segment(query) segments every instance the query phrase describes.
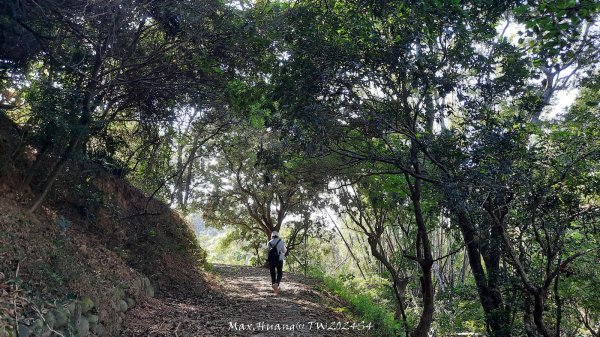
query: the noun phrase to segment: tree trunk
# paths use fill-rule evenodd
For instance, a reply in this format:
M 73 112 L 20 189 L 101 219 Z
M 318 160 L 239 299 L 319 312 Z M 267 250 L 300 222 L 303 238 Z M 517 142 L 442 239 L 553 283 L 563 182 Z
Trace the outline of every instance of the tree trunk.
M 486 322 L 490 330 L 491 337 L 510 337 L 511 333 L 509 316 L 505 313 L 501 296 L 497 288 L 490 287 L 481 260 L 481 255 L 479 245 L 467 216 L 461 211 L 457 211 L 458 220 L 458 224 L 461 230 L 466 247 L 470 266 L 474 277 L 480 299 L 485 315 Z
M 41 168 L 41 166 L 44 161 L 44 159 L 49 151 L 50 147 L 50 143 L 46 141 L 42 147 L 41 147 L 39 152 L 35 159 L 34 163 L 32 165 L 29 169 L 22 183 L 23 188 L 26 188 L 30 186 L 34 178 L 37 173 Z
M 539 332 L 545 337 L 554 337 L 553 331 L 548 330 L 543 320 L 544 307 L 545 291 L 539 290 L 533 295 L 534 299 L 534 307 L 533 314 L 534 322 Z
M 434 306 L 434 291 L 433 287 L 431 267 L 429 266 L 421 269 L 423 274 L 420 279 L 421 286 L 422 290 L 423 310 L 418 324 L 412 334 L 413 337 L 427 337 L 433 320 Z
M 556 322 L 555 335 L 556 337 L 560 337 L 561 333 L 562 310 L 562 300 L 560 296 L 559 287 L 559 281 L 560 275 L 559 273 L 556 277 L 554 285 L 554 294 L 556 306 Z M 559 257 L 558 263 L 560 266 L 561 260 Z
M 409 327 L 405 310 L 404 298 L 404 294 L 406 286 L 408 282 L 407 280 L 400 281 L 395 279 L 393 283 L 394 292 L 397 300 L 396 310 L 395 315 L 395 319 L 399 321 L 403 322 L 406 337 L 410 335 Z
M 433 320 L 434 308 L 434 291 L 432 274 L 433 258 L 431 247 L 431 243 L 429 239 L 425 222 L 423 216 L 420 202 L 421 182 L 417 179 L 411 189 L 412 199 L 417 227 L 417 240 L 421 242 L 422 250 L 417 246 L 417 257 L 422 273 L 420 280 L 421 282 L 423 306 L 423 310 L 421 314 L 419 322 L 412 334 L 413 337 L 427 337 Z M 417 174 L 419 172 L 418 167 L 416 167 Z
M 98 77 L 102 63 L 102 50 L 96 50 L 96 56 L 90 78 L 85 88 L 81 109 L 81 115 L 76 133 L 71 139 L 67 148 L 50 174 L 43 186 L 41 194 L 33 201 L 32 205 L 29 209 L 28 214 L 34 213 L 44 201 L 57 178 L 73 155 L 79 148 L 87 132 L 87 126 L 90 121 L 93 108 L 92 103 L 95 91 L 99 82 Z
M 524 306 L 523 323 L 525 332 L 527 337 L 535 337 L 536 335 L 534 325 L 532 321 L 531 314 L 531 303 L 530 296 L 526 296 L 524 299 Z
M 407 319 L 404 310 L 404 292 L 409 280 L 401 278 L 398 272 L 387 258 L 378 248 L 380 238 L 375 236 L 369 236 L 368 239 L 369 246 L 371 249 L 371 253 L 376 259 L 389 273 L 391 277 L 396 298 L 398 307 L 396 315 L 397 319 L 401 318 L 404 323 L 405 331 L 408 337 L 409 329 Z M 400 313 L 400 317 L 398 317 L 398 313 Z
M 76 151 L 78 148 L 82 138 L 83 138 L 83 132 L 80 131 L 74 139 L 70 143 L 67 149 L 59 161 L 54 167 L 45 182 L 41 193 L 33 202 L 27 213 L 30 214 L 34 213 L 41 205 L 44 201 L 51 189 L 54 183 L 66 165 L 68 161 Z

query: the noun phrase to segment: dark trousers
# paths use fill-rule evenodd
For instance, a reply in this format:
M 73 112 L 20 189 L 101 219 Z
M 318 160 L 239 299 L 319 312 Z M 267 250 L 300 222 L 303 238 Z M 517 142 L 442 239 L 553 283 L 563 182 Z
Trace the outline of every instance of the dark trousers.
M 272 283 L 273 284 L 277 283 L 278 285 L 282 279 L 282 275 L 283 261 L 278 261 L 276 262 L 269 262 L 269 266 Z

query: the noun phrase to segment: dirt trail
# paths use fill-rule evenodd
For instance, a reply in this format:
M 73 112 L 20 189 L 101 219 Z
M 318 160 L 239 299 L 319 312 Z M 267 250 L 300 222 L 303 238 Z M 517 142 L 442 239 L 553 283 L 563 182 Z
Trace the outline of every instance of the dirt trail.
M 213 289 L 201 297 L 194 297 L 182 292 L 161 293 L 157 297 L 131 310 L 126 317 L 124 336 L 173 336 L 177 337 L 224 336 L 288 337 L 297 336 L 367 336 L 367 331 L 359 326 L 352 327 L 348 317 L 336 311 L 345 305 L 334 297 L 316 290 L 314 280 L 285 272 L 280 295 L 275 295 L 271 289 L 268 269 L 218 265 L 213 268 L 218 276 Z M 276 330 L 278 323 L 281 330 Z

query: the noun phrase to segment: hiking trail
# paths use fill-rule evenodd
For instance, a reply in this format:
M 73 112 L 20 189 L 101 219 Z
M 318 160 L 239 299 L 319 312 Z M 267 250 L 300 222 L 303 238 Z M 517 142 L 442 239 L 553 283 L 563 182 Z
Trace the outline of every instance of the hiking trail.
M 177 337 L 224 336 L 287 337 L 324 336 L 364 336 L 368 334 L 367 329 L 359 325 L 352 326 L 350 317 L 342 313 L 346 305 L 335 297 L 317 289 L 322 289 L 315 280 L 291 273 L 284 273 L 280 294 L 276 295 L 271 289 L 269 271 L 265 268 L 219 265 L 215 265 L 213 273 L 217 275 L 212 282 L 211 288 L 204 296 L 194 296 L 183 291 L 160 292 L 156 297 L 132 309 L 127 316 L 122 336 L 173 336 Z M 275 330 L 278 323 L 282 330 Z

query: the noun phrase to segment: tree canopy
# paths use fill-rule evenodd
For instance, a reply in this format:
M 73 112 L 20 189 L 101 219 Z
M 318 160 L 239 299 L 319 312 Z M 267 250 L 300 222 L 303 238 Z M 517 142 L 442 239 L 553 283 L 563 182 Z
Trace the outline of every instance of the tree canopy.
M 495 336 L 600 336 L 600 300 L 597 295 L 600 254 L 600 145 L 599 4 L 593 0 L 519 1 L 454 0 L 396 1 L 299 0 L 295 1 L 111 1 L 68 0 L 6 3 L 0 4 L 0 112 L 22 127 L 21 147 L 31 147 L 32 163 L 21 178 L 25 199 L 34 213 L 44 202 L 63 171 L 74 161 L 93 161 L 134 183 L 151 197 L 159 198 L 185 214 L 200 213 L 209 226 L 232 229 L 226 243 L 243 240 L 260 261 L 260 241 L 280 230 L 289 241 L 291 266 L 308 269 L 311 252 L 314 269 L 337 276 L 326 260 L 343 250 L 349 253 L 347 272 L 370 283 L 368 275 L 379 275 L 391 289 L 386 296 L 398 325 L 394 335 L 419 336 L 454 334 L 467 331 Z M 467 305 L 476 296 L 478 306 Z

